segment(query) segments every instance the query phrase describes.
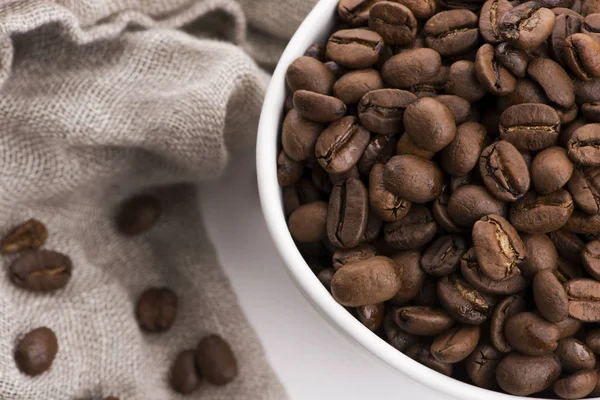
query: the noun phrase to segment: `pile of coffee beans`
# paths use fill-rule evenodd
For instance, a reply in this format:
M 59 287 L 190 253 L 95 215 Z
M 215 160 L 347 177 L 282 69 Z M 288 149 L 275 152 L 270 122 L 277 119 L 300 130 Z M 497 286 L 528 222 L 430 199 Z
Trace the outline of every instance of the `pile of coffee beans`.
M 337 301 L 369 328 L 406 355 L 443 374 L 486 388 L 523 396 L 578 398 L 600 394 L 596 353 L 600 353 L 600 133 L 600 0 L 542 0 L 536 1 L 478 0 L 339 0 L 337 27 L 325 44 L 315 44 L 289 66 L 285 77 L 289 91 L 278 159 L 278 178 L 291 234 L 311 268 Z
M 0 254 L 7 255 L 22 252 L 9 266 L 10 281 L 20 288 L 34 292 L 51 292 L 64 288 L 69 281 L 73 270 L 73 265 L 69 257 L 57 252 L 40 249 L 45 243 L 48 236 L 47 229 L 43 223 L 35 219 L 31 219 L 13 229 L 0 242 Z M 182 394 L 188 394 L 196 391 L 204 380 L 213 385 L 223 386 L 235 379 L 238 374 L 237 361 L 228 343 L 220 335 L 208 335 L 200 340 L 196 349 L 183 351 L 177 355 L 169 373 L 169 381 L 173 390 Z M 15 363 L 21 372 L 30 376 L 37 376 L 49 370 L 58 352 L 59 346 L 56 334 L 49 327 L 39 327 L 25 334 L 19 339 L 14 352 Z M 141 330 L 150 334 L 167 332 L 175 322 L 178 304 L 178 296 L 168 288 L 148 288 L 139 296 L 135 309 L 135 315 Z M 121 205 L 116 217 L 116 229 L 125 236 L 134 236 L 145 232 L 154 226 L 162 213 L 160 201 L 153 196 L 144 194 L 133 197 Z M 107 397 L 103 400 L 120 400 L 116 397 Z

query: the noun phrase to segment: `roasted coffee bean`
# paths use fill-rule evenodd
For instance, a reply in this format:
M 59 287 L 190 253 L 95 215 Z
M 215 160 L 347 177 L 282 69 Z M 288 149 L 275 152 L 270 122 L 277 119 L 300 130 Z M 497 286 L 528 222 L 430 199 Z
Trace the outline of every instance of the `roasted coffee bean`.
M 326 48 L 326 58 L 348 68 L 353 69 L 369 68 L 378 62 L 380 51 L 384 44 L 382 37 L 376 32 L 365 29 L 348 29 L 335 32 L 329 39 Z
M 510 212 L 510 222 L 519 231 L 530 233 L 548 233 L 559 229 L 564 226 L 572 214 L 574 209 L 573 201 L 569 192 L 563 189 L 560 189 L 547 195 L 538 195 L 532 191 L 528 193 L 516 202 L 512 204 Z
M 566 150 L 562 147 L 554 146 L 546 149 L 537 154 L 534 158 L 531 165 L 531 179 L 533 186 L 538 193 L 543 194 L 549 194 L 561 188 L 567 184 L 571 178 L 574 168 L 573 164 L 568 158 Z
M 183 394 L 188 394 L 193 392 L 200 387 L 202 378 L 197 371 L 195 363 L 195 350 L 186 350 L 179 353 L 172 364 L 170 372 L 170 379 L 169 381 L 171 388 L 177 392 Z
M 569 317 L 569 318 L 555 324 L 559 327 L 560 333 L 560 338 L 563 339 L 574 335 L 579 332 L 583 325 L 584 324 L 580 321 Z
M 364 244 L 351 249 L 343 249 L 336 251 L 333 255 L 332 260 L 333 266 L 336 271 L 346 265 L 359 261 L 365 260 L 376 255 L 376 251 L 374 247 L 370 245 Z
M 338 14 L 343 21 L 353 26 L 367 25 L 370 10 L 376 2 L 378 0 L 340 0 L 338 4 Z
M 600 166 L 600 124 L 587 124 L 574 131 L 567 144 L 567 148 L 569 156 L 575 163 L 588 166 Z
M 277 170 L 278 183 L 282 186 L 287 186 L 295 184 L 302 176 L 304 171 L 305 162 L 301 161 L 295 161 L 291 159 L 286 155 L 284 151 L 281 151 L 278 157 L 277 162 L 278 167 Z
M 582 0 L 581 13 L 583 16 L 587 16 L 596 13 L 600 13 L 600 2 L 597 0 Z
M 406 200 L 416 203 L 425 203 L 433 200 L 441 194 L 443 183 L 443 174 L 440 168 L 436 164 L 432 162 L 413 155 L 399 155 L 391 158 L 385 166 L 384 173 L 384 182 L 387 189 Z
M 493 46 L 489 44 L 484 44 L 477 52 L 475 63 L 475 69 L 476 75 L 479 81 L 488 92 L 500 96 L 505 96 L 514 91 L 516 87 L 516 79 L 512 73 L 507 68 L 503 67 L 495 57 L 495 51 Z
M 478 344 L 480 337 L 480 330 L 479 326 L 470 326 L 456 326 L 437 336 L 432 343 L 430 347 L 430 352 L 435 359 L 441 362 L 451 364 L 459 362 L 465 359 L 474 351 Z
M 581 26 L 581 32 L 589 36 L 596 41 L 600 43 L 600 15 L 596 14 L 591 14 L 586 16 Z
M 444 363 L 437 360 L 432 356 L 428 344 L 420 343 L 414 345 L 407 349 L 406 354 L 407 356 L 424 365 L 440 373 L 448 376 L 452 376 L 452 372 L 453 368 L 451 364 Z
M 311 171 L 311 179 L 315 187 L 326 194 L 330 194 L 333 187 L 333 181 L 338 182 L 347 179 L 346 174 L 349 178 L 352 174 L 352 171 L 356 171 L 356 166 L 352 169 L 345 173 L 336 175 L 332 174 L 330 175 L 316 162 Z
M 564 286 L 569 298 L 569 316 L 576 319 L 586 322 L 600 322 L 600 282 L 591 279 L 581 278 L 578 278 L 567 281 Z
M 369 212 L 369 200 L 367 190 L 362 182 L 358 179 L 350 178 L 335 185 L 331 193 L 327 215 L 327 235 L 332 244 L 340 248 L 344 248 L 348 249 L 356 246 L 360 243 L 365 231 Z
M 238 367 L 236 358 L 229 344 L 219 335 L 214 334 L 205 337 L 200 340 L 196 349 L 196 365 L 201 375 L 205 378 L 207 382 L 214 385 L 221 386 L 228 384 L 236 378 L 238 374 Z
M 383 65 L 382 74 L 384 81 L 391 86 L 400 89 L 407 89 L 417 85 L 435 80 L 440 72 L 441 68 L 441 58 L 439 53 L 432 49 L 426 48 L 418 48 L 405 51 L 392 57 Z
M 333 85 L 335 81 L 335 77 L 332 71 L 327 68 L 322 62 L 312 57 L 305 56 L 297 59 L 288 67 L 286 74 L 286 82 L 292 93 L 298 90 L 306 90 L 327 95 L 331 93 Z
M 595 388 L 598 382 L 597 370 L 593 369 L 588 369 L 579 371 L 569 376 L 556 381 L 553 386 L 553 390 L 555 394 L 562 398 L 569 399 L 576 399 L 585 397 L 591 393 Z
M 531 60 L 528 66 L 528 75 L 541 86 L 548 97 L 551 101 L 564 108 L 569 108 L 574 104 L 575 98 L 574 85 L 570 78 L 562 67 L 554 61 L 548 58 L 538 58 Z
M 589 80 L 593 78 L 600 77 L 600 44 L 588 35 L 581 33 L 576 33 L 566 38 L 563 56 L 565 62 L 576 77 L 582 80 Z
M 413 345 L 419 342 L 420 338 L 415 335 L 410 334 L 401 329 L 394 321 L 394 312 L 388 312 L 385 316 L 383 323 L 384 329 L 385 334 L 391 346 L 392 346 L 398 350 L 403 352 Z
M 554 244 L 560 256 L 570 263 L 575 264 L 580 264 L 582 252 L 585 244 L 579 236 L 571 232 L 561 229 L 550 233 L 550 238 Z
M 436 10 L 437 4 L 436 0 L 427 1 L 417 0 L 396 0 L 396 2 L 404 5 L 409 8 L 418 19 L 425 20 L 429 18 L 433 15 Z
M 369 132 L 359 123 L 356 117 L 348 116 L 340 119 L 331 124 L 316 140 L 315 151 L 316 156 L 319 163 L 328 173 L 340 174 L 348 171 L 355 165 L 368 145 L 370 138 Z
M 384 164 L 375 164 L 371 170 L 369 181 L 369 202 L 372 208 L 380 217 L 383 221 L 390 222 L 394 222 L 403 219 L 411 208 L 412 203 L 401 198 L 389 191 L 385 188 L 383 176 L 384 172 Z
M 398 155 L 414 155 L 424 159 L 430 160 L 434 158 L 435 153 L 422 149 L 414 144 L 410 138 L 408 134 L 404 133 L 400 138 L 397 144 L 396 153 Z
M 571 232 L 581 234 L 594 234 L 600 232 L 600 214 L 593 215 L 585 214 L 579 210 L 575 210 L 567 222 L 564 226 L 564 229 Z
M 541 7 L 537 2 L 530 1 L 521 4 L 506 12 L 499 23 L 499 31 L 502 37 L 512 45 L 519 48 L 527 50 L 535 48 L 544 42 L 551 34 L 555 24 L 556 18 L 553 12 L 546 8 Z
M 595 240 L 586 244 L 581 255 L 582 261 L 582 265 L 591 276 L 595 279 L 600 281 L 600 241 Z
M 344 116 L 346 112 L 346 106 L 342 101 L 334 97 L 321 94 L 304 90 L 297 90 L 293 96 L 294 107 L 302 117 L 308 120 L 319 123 L 326 123 L 334 121 Z
M 486 130 L 484 126 L 475 122 L 467 122 L 457 127 L 455 139 L 446 147 L 441 151 L 441 164 L 445 171 L 454 176 L 463 176 L 469 173 L 477 164 L 479 160 L 479 156 L 484 146 L 486 138 Z
M 530 178 L 528 168 L 522 156 L 514 146 L 508 141 L 502 140 L 492 144 L 482 151 L 479 162 L 479 169 L 485 185 L 489 192 L 497 198 L 504 201 L 513 202 L 522 197 L 529 190 L 530 184 Z
M 576 99 L 576 103 L 580 105 L 600 100 L 600 79 L 593 79 L 588 81 L 577 80 L 576 79 L 574 83 Z
M 439 151 L 445 147 L 453 141 L 456 135 L 456 125 L 453 117 L 449 110 L 446 106 L 434 99 L 427 97 L 415 101 L 407 107 L 404 116 L 404 124 L 406 131 L 412 142 L 422 149 L 433 152 Z
M 323 201 L 315 201 L 299 206 L 291 215 L 288 222 L 288 227 L 292 236 L 296 241 L 303 242 L 314 242 L 322 240 L 327 236 L 328 204 Z
M 596 357 L 591 349 L 584 343 L 574 338 L 567 338 L 559 341 L 558 346 L 555 352 L 561 363 L 564 372 L 574 372 L 581 369 L 591 369 L 595 367 L 596 361 Z
M 475 289 L 457 275 L 452 275 L 440 278 L 437 283 L 437 293 L 441 304 L 448 313 L 459 322 L 467 324 L 478 325 L 488 319 L 492 312 L 494 300 L 491 296 L 481 293 Z
M 60 289 L 66 286 L 70 279 L 72 274 L 73 266 L 71 259 L 67 256 L 57 252 L 46 250 L 35 250 L 25 253 L 14 260 L 9 267 L 9 271 L 11 282 L 20 288 L 35 292 L 48 292 Z
M 473 12 L 463 9 L 440 12 L 429 19 L 424 26 L 423 30 L 425 34 L 425 41 L 428 47 L 432 48 L 445 57 L 450 57 L 466 53 L 477 45 L 479 36 L 478 29 L 478 18 Z
M 555 357 L 550 355 L 536 356 L 529 356 L 513 352 L 504 358 L 498 365 L 496 369 L 496 379 L 501 388 L 507 393 L 519 396 L 527 396 L 544 390 L 551 386 L 560 376 L 561 368 L 560 364 Z
M 461 257 L 460 266 L 461 272 L 465 280 L 480 292 L 497 295 L 508 295 L 520 292 L 528 286 L 528 282 L 522 275 L 517 275 L 507 280 L 500 281 L 492 280 L 482 273 L 473 248 L 471 248 Z
M 320 44 L 318 43 L 314 43 L 307 49 L 304 55 L 307 56 L 314 58 L 322 62 L 324 61 L 325 57 L 325 51 L 324 47 Z
M 450 94 L 459 96 L 470 102 L 475 102 L 480 100 L 486 95 L 486 89 L 481 84 L 477 78 L 475 70 L 475 63 L 471 61 L 461 60 L 451 64 L 447 81 L 444 87 L 447 93 Z
M 442 195 L 433 202 L 432 208 L 432 214 L 435 220 L 440 226 L 444 230 L 449 233 L 466 233 L 468 230 L 456 224 L 449 216 L 447 207 L 449 199 L 447 195 Z
M 585 340 L 585 342 L 589 349 L 593 351 L 595 353 L 600 353 L 600 329 L 593 329 L 587 333 Z
M 565 50 L 567 38 L 572 35 L 579 32 L 583 21 L 583 17 L 576 13 L 567 13 L 565 14 L 557 15 L 556 23 L 550 38 L 550 45 L 554 56 L 557 61 L 564 63 L 565 61 Z
M 372 69 L 363 69 L 348 72 L 338 79 L 333 86 L 333 92 L 335 96 L 346 104 L 354 104 L 359 102 L 362 97 L 372 90 L 383 89 L 383 81 L 379 71 Z
M 454 324 L 454 320 L 444 310 L 423 306 L 410 306 L 398 308 L 394 312 L 394 319 L 397 325 L 405 331 L 418 336 L 435 336 L 447 330 Z
M 360 322 L 371 331 L 375 331 L 379 329 L 383 322 L 384 314 L 384 306 L 383 302 L 378 304 L 361 306 L 357 308 L 357 315 Z
M 558 261 L 558 256 L 557 251 L 552 241 L 545 234 L 536 234 L 534 235 L 523 235 L 522 239 L 526 249 L 527 256 L 524 263 L 522 263 L 520 267 L 522 275 L 528 279 L 532 279 L 535 274 L 539 271 L 546 270 L 554 271 L 557 269 Z
M 597 101 L 592 103 L 587 103 L 583 105 L 582 104 L 581 110 L 583 114 L 587 121 L 596 123 L 600 121 L 600 102 Z
M 498 62 L 516 76 L 523 79 L 526 76 L 528 63 L 528 57 L 526 51 L 514 47 L 505 42 L 504 42 L 495 47 L 495 57 Z
M 472 234 L 473 243 L 476 256 L 481 268 L 482 272 L 491 279 L 500 281 L 509 279 L 521 273 L 518 267 L 522 264 L 525 258 L 525 247 L 515 228 L 505 219 L 499 215 L 490 214 L 482 218 L 474 224 Z
M 282 133 L 282 146 L 287 156 L 291 159 L 297 161 L 302 161 L 314 157 L 315 151 L 315 145 L 324 128 L 323 125 L 309 121 L 301 117 L 297 110 L 293 109 L 286 116 L 283 124 Z
M 158 199 L 153 196 L 144 194 L 135 196 L 127 200 L 121 205 L 116 217 L 116 225 L 118 230 L 123 234 L 129 236 L 133 236 L 144 232 L 150 229 L 157 221 L 161 214 L 161 205 Z
M 485 343 L 480 343 L 466 361 L 465 365 L 467 373 L 471 381 L 476 385 L 480 387 L 492 390 L 497 389 L 498 385 L 496 379 L 496 369 L 503 356 L 492 346 Z
M 369 176 L 372 169 L 377 163 L 381 163 L 385 164 L 396 153 L 397 141 L 394 136 L 380 135 L 376 135 L 369 143 L 362 155 L 357 164 L 358 170 L 362 176 Z
M 385 1 L 374 5 L 369 14 L 369 26 L 380 34 L 386 44 L 391 45 L 405 45 L 409 44 L 415 39 L 417 31 L 417 21 L 414 15 L 410 9 L 403 5 L 398 3 Z
M 522 295 L 514 295 L 505 298 L 499 302 L 495 308 L 490 321 L 490 338 L 493 345 L 497 350 L 503 353 L 508 353 L 514 350 L 513 348 L 506 338 L 504 332 L 507 320 L 516 314 L 524 312 L 526 308 L 526 302 Z
M 560 281 L 564 283 L 571 279 L 583 277 L 583 272 L 580 266 L 567 261 L 563 258 L 559 257 L 557 270 L 554 272 L 557 277 Z
M 403 130 L 403 117 L 409 105 L 417 100 L 416 96 L 408 91 L 396 89 L 379 89 L 367 93 L 361 99 L 358 107 L 359 117 L 361 122 L 365 128 L 372 132 L 387 135 L 397 134 Z
M 447 210 L 448 214 L 452 221 L 462 227 L 469 228 L 473 226 L 478 220 L 487 215 L 494 214 L 506 217 L 508 216 L 508 207 L 506 203 L 495 198 L 483 187 L 476 185 L 466 185 L 459 188 L 453 192 L 448 201 Z
M 408 89 L 410 91 L 414 93 L 418 98 L 431 97 L 435 97 L 439 94 L 443 92 L 443 89 L 448 77 L 449 71 L 449 66 L 442 66 L 437 76 L 432 80 L 426 81 L 413 86 Z
M 514 105 L 528 103 L 536 103 L 549 105 L 550 101 L 543 90 L 538 84 L 531 80 L 527 79 L 519 79 L 516 86 L 515 91 L 508 96 L 509 101 L 511 105 Z
M 35 219 L 30 219 L 22 224 L 14 228 L 4 237 L 0 243 L 0 253 L 5 254 L 10 254 L 29 249 L 35 249 L 44 245 L 47 238 L 47 229 L 43 223 Z
M 421 205 L 413 205 L 404 218 L 392 223 L 386 223 L 384 226 L 384 238 L 387 243 L 394 248 L 401 250 L 414 249 L 418 249 L 428 243 L 436 235 L 437 227 L 429 209 Z
M 479 16 L 479 32 L 484 40 L 488 43 L 496 44 L 502 42 L 504 40 L 500 34 L 499 29 L 499 23 L 502 19 L 505 13 L 513 8 L 509 1 L 505 0 L 489 0 L 484 3 Z
M 505 140 L 513 144 L 517 149 L 527 151 L 535 151 L 556 145 L 558 139 L 560 128 L 560 119 L 557 113 L 552 107 L 542 104 L 535 104 L 527 103 L 512 106 L 502 113 L 500 120 L 500 137 Z
M 135 314 L 139 325 L 142 330 L 149 333 L 160 333 L 168 331 L 175 321 L 178 307 L 178 299 L 176 294 L 171 290 L 167 288 L 151 288 L 144 291 L 138 299 L 135 310 Z
M 554 322 L 560 322 L 568 317 L 568 299 L 567 294 L 559 280 L 551 270 L 546 269 L 538 272 L 533 279 L 533 294 L 535 303 L 540 314 L 549 321 Z
M 559 107 L 555 107 L 555 110 L 559 116 L 560 120 L 563 125 L 569 124 L 574 121 L 577 117 L 579 112 L 579 109 L 575 103 L 571 108 L 565 109 Z
M 335 273 L 335 269 L 331 268 L 327 268 L 320 271 L 317 275 L 318 279 L 321 283 L 327 290 L 331 290 L 331 282 Z
M 388 300 L 393 304 L 398 305 L 402 305 L 418 296 L 424 284 L 426 275 L 422 268 L 420 263 L 421 257 L 421 253 L 415 249 L 398 253 L 392 256 L 392 260 L 401 268 L 401 287 L 392 299 Z
M 466 100 L 458 96 L 452 95 L 439 95 L 435 97 L 436 100 L 446 106 L 452 115 L 457 125 L 463 124 L 465 122 L 470 118 L 472 112 L 470 103 Z
M 434 241 L 425 251 L 421 260 L 421 267 L 427 274 L 435 276 L 446 276 L 457 270 L 462 256 L 467 250 L 465 241 L 461 236 L 453 235 L 445 235 Z
M 390 299 L 398 292 L 402 284 L 401 280 L 402 272 L 400 267 L 392 260 L 386 257 L 380 256 L 376 256 L 347 265 L 336 272 L 331 283 L 332 296 L 341 304 L 345 306 L 356 307 L 373 304 L 381 303 Z
M 14 353 L 14 358 L 17 366 L 22 373 L 31 376 L 37 376 L 49 370 L 57 354 L 59 348 L 57 338 L 55 334 L 50 328 L 45 327 L 41 327 L 32 330 L 23 336 L 17 344 Z
M 528 355 L 537 356 L 551 353 L 556 349 L 560 335 L 560 331 L 555 324 L 547 321 L 535 314 L 530 312 L 521 312 L 507 319 L 504 332 L 506 338 L 512 347 L 524 354 Z

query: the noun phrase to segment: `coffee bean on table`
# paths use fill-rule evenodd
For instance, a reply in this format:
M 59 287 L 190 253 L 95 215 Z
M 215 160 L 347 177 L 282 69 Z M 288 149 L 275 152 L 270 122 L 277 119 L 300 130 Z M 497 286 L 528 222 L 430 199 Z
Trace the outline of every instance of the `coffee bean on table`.
M 326 55 L 327 59 L 331 60 L 345 67 L 353 69 L 358 69 L 371 67 L 378 61 L 380 51 L 384 44 L 382 37 L 376 32 L 365 29 L 349 29 L 336 32 L 330 37 L 326 47 Z
M 352 248 L 356 246 L 361 242 L 366 228 L 369 210 L 369 200 L 367 190 L 362 182 L 358 179 L 354 178 L 350 178 L 335 185 L 331 193 L 327 216 L 327 235 L 332 244 L 340 248 Z
M 441 11 L 429 19 L 425 24 L 423 30 L 425 34 L 425 41 L 428 47 L 432 48 L 445 57 L 453 56 L 466 53 L 477 45 L 479 35 L 478 30 L 478 18 L 472 11 L 464 10 L 455 10 Z
M 295 60 L 288 68 L 286 74 L 286 82 L 292 93 L 298 90 L 306 90 L 326 95 L 330 94 L 335 80 L 334 74 L 320 61 L 312 57 L 304 56 Z
M 551 34 L 555 24 L 556 17 L 552 11 L 546 8 L 540 7 L 537 2 L 530 1 L 519 5 L 506 12 L 502 18 L 499 25 L 499 29 L 501 36 L 511 44 L 516 47 L 527 50 L 535 48 L 544 42 Z
M 565 48 L 563 53 L 564 61 L 576 77 L 582 80 L 589 80 L 600 76 L 600 44 L 588 35 L 581 33 L 576 33 L 566 38 Z
M 39 248 L 45 244 L 47 237 L 47 229 L 43 223 L 35 219 L 30 219 L 11 230 L 2 240 L 0 243 L 0 252 L 3 254 L 10 254 L 29 249 Z
M 178 299 L 176 294 L 171 290 L 167 288 L 150 288 L 143 292 L 138 299 L 136 306 L 135 313 L 138 323 L 143 331 L 150 333 L 160 333 L 168 331 L 174 323 L 177 313 Z
M 391 158 L 385 166 L 384 173 L 384 182 L 387 189 L 401 197 L 409 201 L 416 203 L 425 203 L 433 200 L 441 194 L 442 188 L 443 174 L 440 168 L 436 164 L 432 162 L 413 155 L 399 155 Z
M 503 356 L 502 354 L 489 344 L 485 343 L 480 343 L 471 354 L 466 361 L 465 365 L 467 373 L 471 381 L 476 385 L 480 387 L 492 390 L 497 389 L 498 385 L 496 378 L 496 369 Z
M 579 371 L 567 377 L 558 380 L 553 386 L 554 393 L 562 398 L 573 399 L 586 397 L 588 395 L 596 388 L 598 378 L 596 369 L 588 369 Z
M 323 201 L 315 201 L 302 205 L 292 213 L 289 219 L 288 224 L 290 232 L 293 238 L 300 242 L 315 242 L 325 239 L 327 235 L 328 204 Z
M 316 141 L 315 148 L 315 154 L 320 165 L 329 173 L 339 174 L 349 171 L 359 160 L 363 152 L 369 144 L 370 136 L 368 131 L 361 125 L 356 117 L 350 116 L 346 116 L 330 124 L 320 135 Z
M 441 150 L 453 141 L 456 135 L 456 125 L 452 115 L 447 107 L 433 98 L 426 97 L 415 101 L 407 107 L 403 117 L 404 127 L 412 142 L 422 149 L 433 152 L 436 152 Z
M 234 354 L 229 344 L 220 335 L 212 334 L 201 339 L 195 351 L 195 358 L 196 366 L 201 376 L 205 378 L 207 382 L 214 385 L 221 386 L 228 384 L 236 378 L 238 374 L 238 365 Z
M 553 355 L 533 356 L 523 355 L 516 352 L 513 352 L 500 361 L 496 369 L 496 379 L 501 388 L 508 393 L 519 396 L 527 396 L 544 390 L 551 386 L 560 376 L 561 368 L 560 363 Z
M 402 4 L 384 1 L 374 5 L 369 13 L 369 27 L 380 34 L 386 44 L 391 45 L 406 45 L 411 43 L 415 39 L 417 30 L 417 21 L 411 10 Z
M 518 150 L 531 151 L 537 151 L 557 144 L 560 128 L 560 119 L 557 113 L 552 107 L 542 104 L 534 104 L 528 103 L 524 104 L 513 105 L 503 112 L 500 118 L 500 137 L 505 140 L 513 144 Z
M 596 361 L 596 357 L 591 349 L 584 343 L 574 338 L 567 338 L 559 341 L 558 346 L 555 352 L 561 363 L 563 371 L 566 372 L 570 371 L 574 372 L 581 369 L 590 369 L 595 367 Z
M 179 353 L 171 366 L 169 382 L 172 388 L 177 392 L 183 394 L 189 394 L 196 390 L 200 385 L 202 379 L 196 368 L 195 361 L 195 349 L 190 350 L 186 350 Z
M 421 261 L 421 267 L 427 274 L 437 276 L 446 276 L 457 270 L 462 256 L 467 251 L 466 242 L 461 236 L 453 235 L 446 235 L 440 237 L 431 244 L 424 252 Z
M 532 184 L 536 191 L 541 194 L 549 194 L 561 188 L 567 184 L 571 178 L 574 169 L 574 165 L 570 160 L 565 149 L 559 146 L 555 146 L 543 150 L 536 155 L 533 160 L 531 166 L 531 178 Z
M 367 93 L 361 98 L 358 108 L 358 113 L 361 124 L 370 131 L 381 134 L 388 135 L 396 134 L 404 128 L 403 121 L 403 116 L 408 106 L 417 100 L 416 96 L 408 91 L 396 89 L 378 89 Z
M 490 322 L 490 339 L 495 349 L 503 353 L 508 353 L 515 350 L 505 337 L 505 326 L 508 319 L 515 315 L 525 311 L 526 307 L 525 299 L 519 295 L 513 295 L 505 298 L 498 303 L 493 312 Z
M 452 376 L 453 369 L 452 364 L 443 363 L 434 358 L 431 353 L 428 344 L 423 343 L 419 343 L 412 346 L 406 350 L 406 355 L 411 358 L 424 365 L 440 373 L 448 376 Z
M 66 286 L 69 281 L 72 274 L 73 266 L 71 259 L 67 256 L 57 252 L 46 250 L 33 250 L 22 255 L 15 259 L 11 264 L 9 268 L 9 274 L 12 283 L 24 289 L 35 292 L 48 292 L 60 289 Z
M 569 316 L 584 322 L 600 322 L 600 282 L 591 279 L 581 278 L 576 278 L 566 282 L 564 286 L 569 298 Z
M 371 170 L 369 180 L 369 202 L 371 207 L 383 221 L 390 222 L 394 222 L 404 218 L 411 208 L 412 203 L 401 198 L 386 189 L 383 178 L 384 170 L 384 164 L 375 164 Z
M 402 283 L 400 279 L 402 272 L 400 267 L 392 260 L 386 257 L 380 256 L 376 256 L 347 265 L 336 272 L 331 283 L 332 296 L 341 304 L 347 306 L 356 307 L 373 304 L 381 303 L 390 299 L 396 294 L 401 287 Z
M 157 221 L 161 214 L 161 205 L 158 199 L 154 196 L 142 194 L 134 197 L 124 202 L 121 206 L 116 217 L 116 224 L 119 231 L 123 234 L 129 236 L 133 236 L 144 232 L 150 229 Z
M 437 231 L 437 227 L 429 209 L 421 205 L 412 205 L 411 208 L 404 218 L 392 223 L 386 223 L 384 226 L 384 239 L 387 244 L 394 248 L 399 250 L 418 249 L 427 244 L 435 235 Z
M 437 336 L 432 343 L 430 347 L 430 351 L 433 357 L 438 361 L 451 364 L 459 362 L 468 357 L 474 350 L 478 344 L 480 337 L 480 330 L 479 326 L 474 326 L 464 325 L 462 326 L 456 326 Z
M 326 123 L 334 121 L 345 115 L 346 111 L 346 106 L 342 101 L 334 97 L 321 94 L 314 92 L 303 90 L 297 90 L 293 96 L 294 107 L 302 117 L 308 120 L 319 123 Z
M 16 364 L 20 371 L 25 374 L 31 376 L 37 376 L 49 370 L 58 352 L 58 343 L 56 335 L 50 328 L 45 327 L 41 327 L 32 330 L 23 336 L 16 345 L 14 356 Z

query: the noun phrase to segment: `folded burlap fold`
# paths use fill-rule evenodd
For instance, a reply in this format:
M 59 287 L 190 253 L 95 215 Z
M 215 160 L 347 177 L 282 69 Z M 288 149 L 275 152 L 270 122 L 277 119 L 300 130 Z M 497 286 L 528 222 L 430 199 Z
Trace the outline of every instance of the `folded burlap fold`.
M 4 273 L 0 279 L 0 399 L 33 400 L 98 399 L 112 395 L 124 399 L 164 400 L 181 398 L 168 387 L 168 369 L 178 351 L 194 347 L 203 334 L 218 333 L 230 343 L 238 359 L 241 374 L 225 388 L 205 385 L 188 399 L 281 399 L 287 396 L 264 357 L 259 342 L 244 317 L 204 229 L 198 207 L 196 182 L 220 176 L 232 150 L 251 151 L 267 75 L 258 67 L 273 67 L 284 44 L 315 1 L 271 0 L 16 0 L 0 1 L 0 236 L 28 218 L 37 218 L 47 224 L 49 235 L 45 248 L 68 254 L 74 262 L 73 276 L 65 289 L 51 294 L 32 294 L 14 286 Z M 152 335 L 141 333 L 134 317 L 134 304 L 141 291 L 152 286 L 168 286 L 180 296 L 176 322 L 168 333 Z M 34 379 L 18 371 L 13 358 L 14 345 L 25 332 L 40 326 L 50 327 L 58 337 L 59 351 L 50 371 Z M 115 230 L 114 215 L 118 205 L 125 199 L 140 192 L 153 194 L 161 200 L 163 214 L 153 229 L 136 237 L 124 237 Z M 6 269 L 14 256 L 0 258 Z

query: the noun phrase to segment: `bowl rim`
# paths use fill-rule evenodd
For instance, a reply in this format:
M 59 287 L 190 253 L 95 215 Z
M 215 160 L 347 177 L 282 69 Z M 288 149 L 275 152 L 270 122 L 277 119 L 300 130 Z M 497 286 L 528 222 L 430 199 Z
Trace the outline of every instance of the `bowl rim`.
M 279 133 L 284 110 L 284 103 L 286 96 L 285 73 L 292 61 L 301 56 L 310 44 L 326 38 L 333 26 L 338 0 L 320 0 L 302 23 L 286 47 L 273 74 L 267 90 L 259 121 L 256 152 L 259 195 L 263 214 L 270 234 L 293 282 L 308 300 L 330 324 L 369 353 L 406 376 L 439 393 L 463 400 L 515 400 L 519 399 L 542 400 L 538 398 L 514 396 L 484 389 L 441 374 L 413 360 L 394 348 L 364 326 L 333 299 L 331 295 L 323 286 L 300 254 L 289 232 L 282 205 L 281 190 L 277 180 L 277 162 Z M 328 29 L 315 29 L 320 26 Z

